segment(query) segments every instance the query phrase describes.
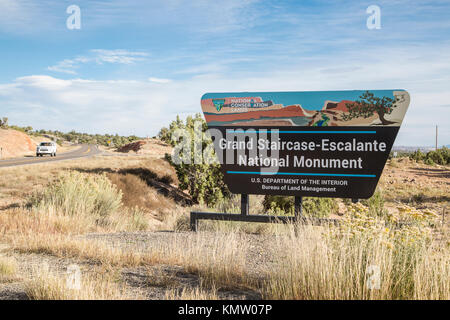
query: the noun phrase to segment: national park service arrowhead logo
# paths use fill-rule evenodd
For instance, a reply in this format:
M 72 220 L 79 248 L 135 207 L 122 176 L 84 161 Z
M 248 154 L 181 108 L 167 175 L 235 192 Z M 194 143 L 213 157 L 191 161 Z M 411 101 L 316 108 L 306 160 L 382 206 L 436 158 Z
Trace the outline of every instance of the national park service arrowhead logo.
M 213 103 L 216 108 L 217 111 L 219 112 L 222 108 L 225 103 L 225 99 L 212 99 Z

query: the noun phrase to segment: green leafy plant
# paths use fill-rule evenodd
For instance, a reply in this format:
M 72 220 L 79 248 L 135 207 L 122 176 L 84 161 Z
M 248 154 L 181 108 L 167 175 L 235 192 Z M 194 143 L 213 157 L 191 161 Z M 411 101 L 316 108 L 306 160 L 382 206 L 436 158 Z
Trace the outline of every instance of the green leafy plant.
M 450 152 L 449 148 L 445 147 L 443 147 L 443 148 L 432 151 L 427 152 L 429 153 L 424 153 L 419 150 L 418 150 L 414 152 L 409 156 L 411 160 L 414 160 L 418 162 L 422 162 L 428 165 L 432 165 L 437 164 L 442 165 L 446 165 L 450 164 Z
M 59 214 L 72 216 L 77 215 L 90 215 L 98 217 L 105 217 L 118 210 L 121 205 L 122 193 L 111 182 L 105 174 L 99 175 L 85 174 L 74 171 L 63 174 L 55 181 L 50 183 L 43 191 L 33 195 L 29 201 L 29 205 L 39 211 L 46 211 L 44 212 L 54 211 Z
M 383 191 L 379 190 L 376 190 L 372 196 L 368 199 L 361 200 L 361 203 L 368 207 L 368 214 L 373 217 L 384 217 L 387 213 L 386 209 L 384 207 L 385 202 L 384 198 Z
M 302 203 L 302 213 L 307 217 L 312 217 L 321 218 L 328 217 L 330 213 L 336 212 L 338 208 L 337 202 L 331 198 L 304 197 Z M 290 197 L 273 195 L 266 195 L 263 201 L 264 210 L 268 210 L 269 214 L 283 214 L 290 215 L 294 214 L 294 197 Z
M 182 163 L 174 162 L 171 155 L 166 155 L 166 158 L 169 162 L 175 168 L 179 182 L 179 188 L 183 190 L 187 190 L 191 196 L 193 201 L 197 203 L 203 203 L 209 206 L 213 206 L 220 201 L 231 196 L 231 194 L 223 180 L 223 175 L 220 168 L 220 164 L 210 160 L 215 159 L 214 147 L 212 149 L 212 140 L 204 133 L 207 129 L 207 125 L 199 113 L 194 116 L 188 116 L 185 123 L 179 117 L 171 123 L 168 129 L 162 130 L 159 135 L 160 138 L 174 146 L 180 142 L 173 134 L 179 130 L 183 130 L 180 139 L 186 139 L 190 145 L 188 157 L 187 161 L 182 161 Z M 195 163 L 194 158 L 194 138 L 201 139 L 202 142 L 201 147 L 203 159 L 200 163 Z M 202 137 L 196 137 L 194 136 L 200 134 L 194 130 L 194 126 L 200 122 L 201 124 L 201 131 Z

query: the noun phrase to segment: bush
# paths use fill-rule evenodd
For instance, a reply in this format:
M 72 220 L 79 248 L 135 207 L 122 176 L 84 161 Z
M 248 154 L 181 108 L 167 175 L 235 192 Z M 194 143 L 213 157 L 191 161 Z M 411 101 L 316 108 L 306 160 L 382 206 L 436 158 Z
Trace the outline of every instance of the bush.
M 181 139 L 190 139 L 191 147 L 189 156 L 191 161 L 182 161 L 182 163 L 175 163 L 170 155 L 166 155 L 166 158 L 175 169 L 179 182 L 179 188 L 182 190 L 187 190 L 191 196 L 193 201 L 197 203 L 204 203 L 209 206 L 213 206 L 223 199 L 228 199 L 231 195 L 223 180 L 223 175 L 221 171 L 220 164 L 207 161 L 216 158 L 212 144 L 212 140 L 207 138 L 204 133 L 207 129 L 206 123 L 199 113 L 194 117 L 188 116 L 185 124 L 177 116 L 177 120 L 172 122 L 169 129 L 162 130 L 160 133 L 160 138 L 174 146 L 179 142 L 175 137 L 174 133 L 178 132 L 177 130 L 181 129 L 185 130 Z M 209 153 L 203 152 L 203 156 L 208 157 L 199 164 L 193 162 L 194 157 L 193 148 L 195 135 L 194 124 L 200 122 L 203 136 L 202 143 L 202 150 L 208 150 Z
M 265 210 L 269 211 L 269 214 L 282 215 L 292 215 L 294 212 L 294 198 L 292 197 L 272 195 L 266 195 L 264 198 L 263 202 L 263 206 Z
M 419 150 L 417 150 L 411 154 L 410 157 L 411 160 L 415 160 L 415 161 L 419 162 L 424 160 L 426 156 L 424 153 Z
M 303 211 L 301 212 L 307 217 L 312 217 L 321 218 L 328 217 L 330 213 L 337 211 L 338 207 L 337 203 L 335 199 L 329 198 L 307 197 L 303 197 L 302 207 Z M 270 214 L 285 214 L 290 215 L 294 214 L 294 197 L 278 196 L 266 195 L 263 201 L 264 209 L 269 211 Z
M 48 211 L 53 210 L 62 215 L 88 215 L 100 217 L 105 217 L 119 209 L 121 205 L 122 194 L 111 182 L 105 175 L 92 175 L 75 172 L 70 172 L 60 176 L 58 180 L 49 184 L 47 188 L 42 192 L 34 195 L 30 200 L 30 205 L 35 209 Z
M 373 217 L 383 217 L 385 216 L 387 212 L 384 207 L 385 202 L 384 199 L 384 195 L 382 191 L 377 189 L 371 198 L 362 200 L 360 202 L 368 207 L 368 214 Z
M 307 197 L 303 202 L 303 210 L 306 216 L 312 217 L 323 218 L 328 217 L 330 213 L 337 212 L 338 208 L 337 202 L 331 198 L 313 198 Z
M 155 189 L 151 187 L 139 176 L 135 174 L 130 174 L 110 173 L 106 175 L 110 180 L 120 191 L 122 195 L 122 202 L 125 207 L 132 209 L 137 207 L 145 211 L 154 211 L 161 212 L 165 210 L 174 208 L 174 204 L 172 200 L 158 193 Z
M 33 128 L 29 126 L 27 127 L 21 127 L 13 125 L 9 127 L 9 128 L 26 133 L 26 134 L 39 136 L 40 135 L 46 135 L 53 136 L 56 140 L 59 145 L 61 145 L 62 141 L 67 141 L 75 143 L 92 144 L 97 144 L 105 146 L 112 146 L 119 147 L 137 140 L 143 139 L 133 135 L 129 136 L 120 136 L 117 134 L 113 135 L 109 134 L 96 134 L 80 133 L 73 130 L 67 133 L 59 132 L 61 131 L 43 130 L 33 130 Z M 6 124 L 0 120 L 0 127 L 8 128 L 6 117 Z
M 0 128 L 2 128 L 7 129 L 8 127 L 8 118 L 6 117 L 2 117 L 4 118 L 0 119 Z
M 424 162 L 425 164 L 432 165 L 437 164 L 442 165 L 446 165 L 450 164 L 450 151 L 447 147 L 443 147 L 443 148 L 433 151 L 429 151 L 429 152 L 425 154 L 419 150 L 416 151 L 410 155 L 410 159 L 414 160 L 418 162 Z

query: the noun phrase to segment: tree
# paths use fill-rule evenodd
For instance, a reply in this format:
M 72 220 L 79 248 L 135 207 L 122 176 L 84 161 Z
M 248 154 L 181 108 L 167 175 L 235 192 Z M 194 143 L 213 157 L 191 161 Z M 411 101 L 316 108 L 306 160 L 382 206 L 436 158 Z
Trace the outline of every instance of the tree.
M 202 118 L 200 114 L 196 114 L 195 117 L 188 116 L 185 123 L 177 116 L 177 119 L 170 124 L 169 129 L 160 131 L 160 136 L 167 138 L 169 143 L 175 146 L 179 141 L 172 139 L 174 132 L 180 129 L 186 134 L 182 137 L 187 139 L 191 145 L 189 157 L 191 161 L 187 163 L 175 163 L 170 155 L 166 154 L 166 158 L 175 169 L 179 182 L 179 188 L 182 190 L 187 190 L 195 203 L 202 203 L 213 206 L 223 199 L 229 198 L 231 194 L 223 179 L 220 164 L 209 161 L 216 157 L 211 138 L 204 134 L 207 129 L 206 121 Z M 204 158 L 201 163 L 194 163 L 194 142 L 196 137 L 199 133 L 195 131 L 195 123 L 201 122 L 201 131 L 200 133 L 203 137 L 201 144 L 202 155 Z
M 0 127 L 4 128 L 8 128 L 8 119 L 7 117 L 3 117 L 0 121 Z
M 157 136 L 160 140 L 166 142 L 166 143 L 171 144 L 171 134 L 168 128 L 164 127 L 163 126 Z
M 372 92 L 367 91 L 360 96 L 361 100 L 357 100 L 352 103 L 347 103 L 346 106 L 348 110 L 348 114 L 343 114 L 342 118 L 344 121 L 348 121 L 352 119 L 361 117 L 368 118 L 377 113 L 382 125 L 387 125 L 395 123 L 395 122 L 384 119 L 386 114 L 391 114 L 393 110 L 397 106 L 396 104 L 399 100 L 397 97 L 391 98 L 384 96 L 382 98 L 376 97 Z

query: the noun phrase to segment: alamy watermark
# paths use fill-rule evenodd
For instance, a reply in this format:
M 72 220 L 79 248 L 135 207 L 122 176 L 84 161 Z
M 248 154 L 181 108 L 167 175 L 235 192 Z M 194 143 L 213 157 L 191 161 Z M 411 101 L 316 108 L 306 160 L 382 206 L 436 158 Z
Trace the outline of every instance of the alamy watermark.
M 367 19 L 366 24 L 368 29 L 370 30 L 377 29 L 381 29 L 381 10 L 379 6 L 375 5 L 371 5 L 366 9 L 366 13 L 370 15 Z
M 66 13 L 71 15 L 66 19 L 66 25 L 69 30 L 81 29 L 81 10 L 79 6 L 77 5 L 71 5 L 67 7 L 66 12 Z
M 66 285 L 68 289 L 76 290 L 80 290 L 81 288 L 81 271 L 79 266 L 75 264 L 74 264 L 67 266 L 67 272 Z
M 379 290 L 381 285 L 381 279 L 380 275 L 381 275 L 380 267 L 376 265 L 371 265 L 367 267 L 366 273 L 368 276 L 366 283 L 368 289 L 372 290 L 377 289 L 375 290 Z
M 177 129 L 172 133 L 171 138 L 175 145 L 172 156 L 173 164 L 235 164 L 241 165 L 248 163 L 249 159 L 255 162 L 255 167 L 261 167 L 261 173 L 268 174 L 275 174 L 279 169 L 279 149 L 278 145 L 280 142 L 278 129 L 255 129 L 251 128 L 243 129 L 227 129 L 223 131 L 213 128 L 208 129 L 203 133 L 203 122 L 200 120 L 194 120 L 193 131 L 188 129 L 182 128 Z

